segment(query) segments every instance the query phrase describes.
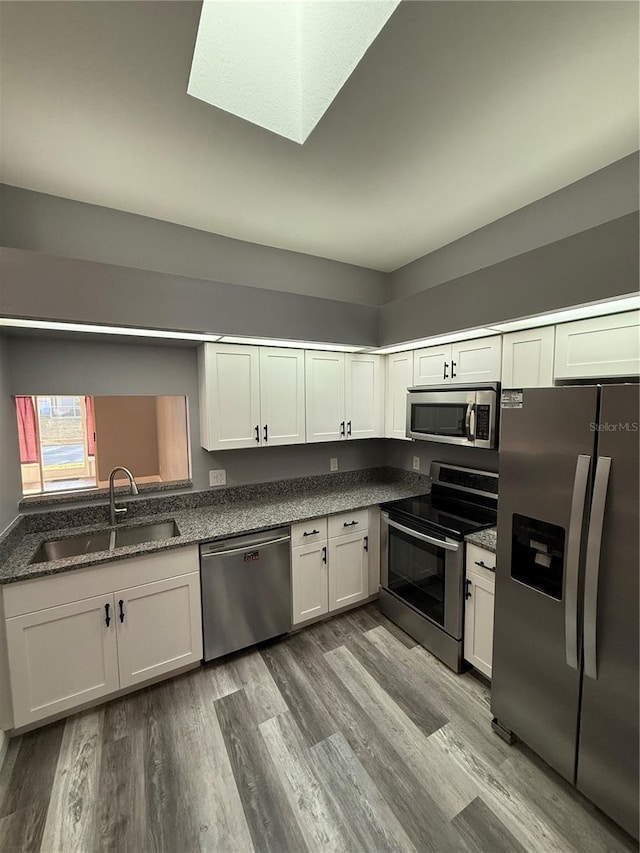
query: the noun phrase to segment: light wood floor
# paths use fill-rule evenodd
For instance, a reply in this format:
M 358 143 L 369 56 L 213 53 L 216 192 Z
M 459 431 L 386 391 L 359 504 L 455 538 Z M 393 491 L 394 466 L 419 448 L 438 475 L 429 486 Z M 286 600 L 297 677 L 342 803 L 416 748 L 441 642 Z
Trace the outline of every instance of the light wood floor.
M 455 676 L 369 605 L 301 632 L 75 716 L 13 740 L 0 779 L 0 850 L 5 851 L 94 851 L 190 853 L 194 851 L 293 851 L 438 851 L 538 851 L 542 853 L 604 853 L 637 849 L 634 843 L 568 785 L 521 746 L 509 747 L 491 731 L 488 689 L 471 675 Z

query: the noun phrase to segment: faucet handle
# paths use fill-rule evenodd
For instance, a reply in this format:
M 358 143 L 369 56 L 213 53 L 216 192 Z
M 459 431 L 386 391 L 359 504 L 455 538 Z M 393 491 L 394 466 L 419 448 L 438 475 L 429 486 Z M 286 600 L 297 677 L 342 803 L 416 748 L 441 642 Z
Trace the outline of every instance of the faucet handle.
M 115 507 L 114 510 L 115 522 L 122 520 L 127 513 L 127 506 L 123 507 Z

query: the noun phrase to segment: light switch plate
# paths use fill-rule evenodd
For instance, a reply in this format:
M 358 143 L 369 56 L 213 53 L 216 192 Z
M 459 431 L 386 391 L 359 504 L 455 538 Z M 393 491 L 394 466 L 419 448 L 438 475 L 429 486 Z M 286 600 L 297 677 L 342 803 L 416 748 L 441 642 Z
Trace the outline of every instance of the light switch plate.
M 213 470 L 209 471 L 209 482 L 211 487 L 216 486 L 221 486 L 226 485 L 226 469 L 220 469 L 218 470 Z
M 330 471 L 334 472 L 339 470 L 338 469 L 338 458 L 336 457 L 331 457 L 330 460 Z
M 413 456 L 413 470 L 418 471 L 420 470 L 420 457 L 418 456 Z

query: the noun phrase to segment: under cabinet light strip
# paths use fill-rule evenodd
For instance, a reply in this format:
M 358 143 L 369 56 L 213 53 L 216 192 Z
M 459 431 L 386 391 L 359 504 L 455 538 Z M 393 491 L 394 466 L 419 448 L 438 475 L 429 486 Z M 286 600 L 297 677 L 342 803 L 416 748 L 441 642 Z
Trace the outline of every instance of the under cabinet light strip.
M 7 327 L 91 333 L 140 337 L 147 337 L 160 339 L 215 342 L 220 340 L 220 335 L 150 329 L 126 327 L 117 327 L 102 325 L 82 324 L 14 318 L 0 318 L 0 326 Z
M 298 340 L 284 340 L 235 336 L 224 336 L 220 339 L 220 343 L 239 344 L 280 347 L 312 350 L 346 352 L 361 352 L 370 348 L 354 345 L 347 345 L 331 343 L 302 341 Z

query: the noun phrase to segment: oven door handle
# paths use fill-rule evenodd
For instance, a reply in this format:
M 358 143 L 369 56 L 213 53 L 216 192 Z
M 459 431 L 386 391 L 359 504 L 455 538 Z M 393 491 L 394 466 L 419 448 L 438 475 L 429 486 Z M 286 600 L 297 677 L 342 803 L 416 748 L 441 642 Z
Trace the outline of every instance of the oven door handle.
M 429 543 L 450 551 L 459 551 L 459 543 L 452 542 L 447 540 L 443 540 L 429 536 L 402 525 L 388 518 L 387 522 L 388 526 L 396 529 L 422 541 Z

